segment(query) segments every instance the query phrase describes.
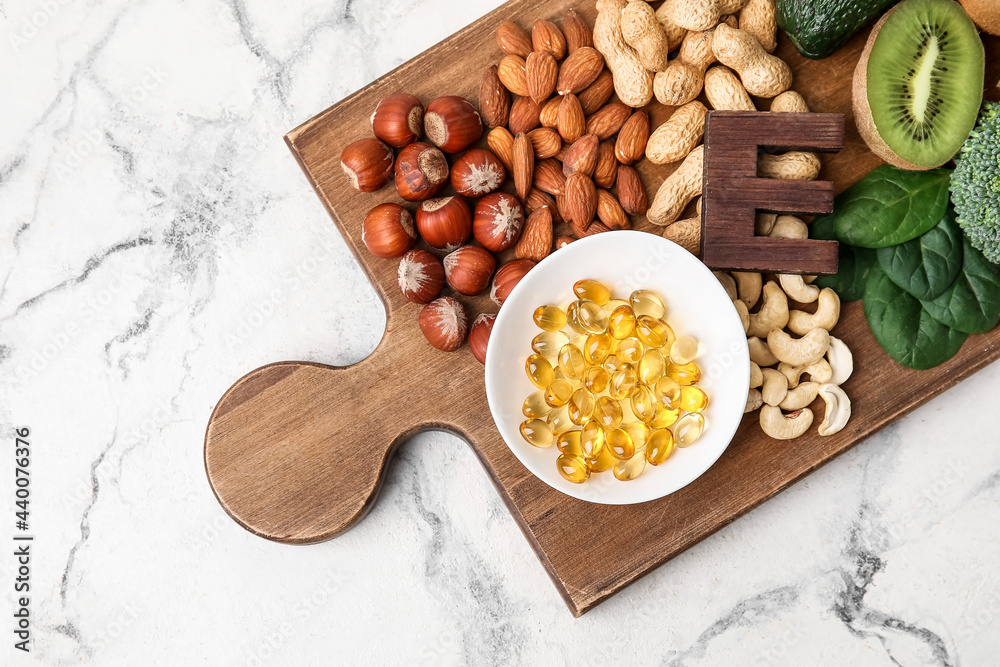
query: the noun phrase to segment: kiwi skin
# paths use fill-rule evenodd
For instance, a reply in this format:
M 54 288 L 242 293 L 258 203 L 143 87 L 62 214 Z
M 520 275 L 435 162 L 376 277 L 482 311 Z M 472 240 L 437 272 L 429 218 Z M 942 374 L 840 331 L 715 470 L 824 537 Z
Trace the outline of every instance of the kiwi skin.
M 976 25 L 986 32 L 995 35 L 1000 35 L 1000 4 L 995 0 L 959 0 L 960 3 L 972 19 Z
M 870 149 L 884 161 L 901 169 L 919 171 L 932 169 L 941 165 L 916 165 L 902 158 L 891 149 L 881 137 L 874 121 L 868 99 L 867 78 L 867 67 L 871 51 L 882 27 L 891 15 L 904 3 L 900 3 L 887 12 L 874 26 L 869 36 L 855 71 L 853 81 L 853 96 L 852 103 L 856 124 L 860 134 Z M 987 2 L 993 2 L 998 0 L 983 0 Z

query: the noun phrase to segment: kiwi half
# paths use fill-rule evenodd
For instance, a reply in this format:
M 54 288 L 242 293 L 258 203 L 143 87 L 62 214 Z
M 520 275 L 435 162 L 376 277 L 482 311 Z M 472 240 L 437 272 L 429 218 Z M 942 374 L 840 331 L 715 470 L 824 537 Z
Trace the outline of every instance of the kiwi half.
M 903 169 L 930 169 L 944 164 L 958 152 L 974 126 L 982 100 L 986 55 L 975 25 L 959 4 L 952 0 L 904 0 L 880 20 L 870 35 L 854 75 L 853 105 L 858 128 L 869 147 L 885 161 Z

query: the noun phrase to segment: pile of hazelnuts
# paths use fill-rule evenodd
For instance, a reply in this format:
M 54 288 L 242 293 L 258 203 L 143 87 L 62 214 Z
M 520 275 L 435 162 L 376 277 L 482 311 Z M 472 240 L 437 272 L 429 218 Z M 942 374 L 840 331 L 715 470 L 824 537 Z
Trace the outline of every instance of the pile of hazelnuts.
M 425 109 L 418 98 L 408 93 L 393 93 L 380 102 L 370 117 L 374 136 L 353 142 L 342 151 L 341 165 L 351 186 L 363 192 L 378 192 L 393 178 L 398 195 L 407 202 L 420 202 L 415 215 L 397 202 L 382 203 L 370 210 L 363 223 L 362 240 L 369 251 L 379 258 L 399 258 L 398 281 L 402 293 L 412 302 L 425 305 L 419 316 L 419 327 L 430 344 L 443 352 L 459 349 L 468 335 L 473 355 L 484 364 L 486 346 L 496 315 L 480 314 L 470 328 L 464 306 L 456 298 L 441 295 L 446 284 L 460 295 L 475 296 L 489 289 L 497 262 L 493 255 L 515 247 L 525 225 L 524 208 L 516 196 L 498 191 L 508 178 L 504 164 L 489 150 L 472 147 L 482 138 L 483 124 L 475 106 L 463 97 L 451 96 L 436 97 Z M 536 261 L 519 256 L 503 266 L 495 276 L 489 296 L 499 306 Z M 413 249 L 419 235 L 430 247 L 447 253 L 442 259 L 427 250 Z M 438 197 L 449 182 L 456 194 Z M 458 156 L 450 166 L 446 154 Z M 480 245 L 466 244 L 472 236 Z M 477 200 L 473 209 L 466 199 Z

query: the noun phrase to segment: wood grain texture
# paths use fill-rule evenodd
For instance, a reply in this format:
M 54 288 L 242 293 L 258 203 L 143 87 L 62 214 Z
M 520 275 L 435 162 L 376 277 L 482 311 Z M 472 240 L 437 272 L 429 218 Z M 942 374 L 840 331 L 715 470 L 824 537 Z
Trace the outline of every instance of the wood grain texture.
M 349 142 L 370 135 L 368 117 L 378 101 L 390 92 L 409 91 L 427 102 L 438 95 L 459 94 L 475 100 L 481 71 L 500 59 L 493 32 L 501 20 L 514 20 L 527 27 L 537 18 L 560 18 L 573 1 L 514 0 L 287 134 L 286 141 L 386 306 L 386 335 L 371 357 L 348 369 L 293 362 L 271 365 L 246 376 L 221 398 L 205 434 L 205 464 L 211 485 L 226 511 L 249 531 L 279 542 L 306 543 L 328 539 L 346 530 L 371 507 L 387 459 L 396 445 L 420 429 L 446 429 L 468 440 L 571 611 L 577 616 L 750 510 L 852 446 L 1000 356 L 1000 331 L 971 337 L 956 357 L 936 370 L 920 372 L 901 368 L 880 350 L 865 326 L 860 304 L 848 304 L 836 332 L 854 349 L 858 373 L 844 387 L 854 400 L 855 414 L 847 429 L 833 437 L 818 438 L 814 429 L 789 447 L 777 447 L 761 434 L 755 417 L 748 417 L 724 456 L 697 482 L 659 501 L 633 506 L 596 506 L 561 495 L 527 473 L 500 438 L 488 412 L 481 367 L 465 347 L 455 353 L 438 352 L 424 342 L 416 325 L 419 307 L 404 300 L 395 284 L 396 262 L 373 258 L 359 240 L 363 215 L 376 204 L 397 198 L 390 190 L 364 195 L 349 188 L 339 166 L 340 150 Z M 798 89 L 814 110 L 846 114 L 848 130 L 844 152 L 826 158 L 822 176 L 842 190 L 880 162 L 859 140 L 851 118 L 850 79 L 865 39 L 863 35 L 825 61 L 804 61 L 783 37 L 778 54 L 792 64 Z M 639 167 L 650 194 L 671 168 L 642 163 Z M 486 296 L 459 298 L 473 313 L 494 311 Z M 402 396 L 401 408 L 388 414 L 377 410 L 380 402 Z M 668 117 L 672 110 L 654 105 L 650 110 L 654 126 Z M 577 7 L 592 25 L 596 12 L 591 0 Z M 988 80 L 1000 79 L 1000 59 L 991 59 Z M 998 39 L 988 40 L 988 54 L 999 55 Z M 643 220 L 634 220 L 637 229 L 651 229 Z

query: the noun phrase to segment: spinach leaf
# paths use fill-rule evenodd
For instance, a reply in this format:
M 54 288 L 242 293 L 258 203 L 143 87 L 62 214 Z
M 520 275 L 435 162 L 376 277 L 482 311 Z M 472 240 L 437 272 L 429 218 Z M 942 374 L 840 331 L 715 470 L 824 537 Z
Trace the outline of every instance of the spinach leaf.
M 836 229 L 838 239 L 851 245 L 870 248 L 888 247 L 914 239 L 936 225 L 944 216 L 948 199 L 949 169 L 940 169 L 918 172 L 904 171 L 887 164 L 878 167 L 842 194 L 842 203 L 837 212 Z
M 838 273 L 830 276 L 818 276 L 814 284 L 822 288 L 828 287 L 836 291 L 842 302 L 858 301 L 863 297 L 866 282 L 869 274 L 877 259 L 876 251 L 865 248 L 858 248 L 842 242 L 839 245 L 839 266 Z M 836 215 L 829 215 L 815 220 L 810 227 L 810 236 L 815 239 L 836 240 Z
M 945 325 L 966 333 L 981 333 L 989 331 L 1000 322 L 1000 267 L 989 262 L 980 251 L 972 246 L 968 239 L 963 237 L 964 250 L 962 268 L 953 284 L 940 296 L 930 301 L 924 301 L 923 306 L 935 320 Z
M 891 356 L 902 365 L 919 370 L 927 369 L 940 365 L 956 354 L 968 336 L 938 322 L 923 308 L 920 301 L 893 283 L 882 269 L 876 265 L 869 278 L 864 297 L 864 312 L 870 328 L 878 344 Z
M 945 215 L 935 227 L 919 237 L 900 245 L 879 249 L 877 253 L 880 266 L 894 283 L 918 299 L 923 301 L 936 299 L 956 281 L 963 263 L 963 235 L 955 220 L 955 210 L 948 205 Z

